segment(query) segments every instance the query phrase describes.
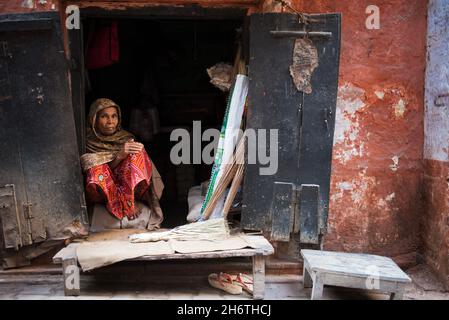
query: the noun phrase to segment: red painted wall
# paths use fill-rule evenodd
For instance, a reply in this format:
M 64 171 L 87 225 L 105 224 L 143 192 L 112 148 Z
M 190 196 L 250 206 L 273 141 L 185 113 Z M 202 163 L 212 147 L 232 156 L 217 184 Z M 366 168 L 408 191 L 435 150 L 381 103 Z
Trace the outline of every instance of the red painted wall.
M 293 7 L 300 11 L 309 13 L 342 12 L 342 40 L 338 107 L 334 147 L 329 226 L 324 245 L 325 249 L 375 253 L 394 257 L 400 264 L 414 264 L 418 246 L 419 216 L 422 209 L 423 135 L 423 98 L 426 40 L 426 21 L 427 1 L 423 0 L 313 0 L 291 0 Z M 380 30 L 366 30 L 366 7 L 373 4 L 380 8 Z M 0 12 L 28 11 L 22 7 L 23 0 L 16 0 L 0 6 Z M 262 11 L 281 11 L 280 5 L 269 0 L 264 0 L 258 8 Z M 48 0 L 45 9 L 57 0 Z M 215 0 L 214 4 L 227 2 Z
M 422 226 L 420 250 L 426 263 L 438 274 L 449 291 L 449 193 L 449 162 L 426 159 L 424 163 L 425 165 L 423 186 L 425 210 L 421 220 Z
M 59 0 L 40 0 L 42 1 L 36 0 L 5 0 L 0 3 L 0 13 L 21 13 L 41 11 L 47 11 L 58 10 Z
M 370 252 L 394 257 L 402 264 L 414 264 L 418 241 L 418 219 L 421 209 L 421 201 L 423 138 L 423 106 L 426 41 L 426 23 L 427 1 L 417 0 L 393 0 L 364 1 L 356 0 L 338 1 L 326 0 L 304 1 L 298 0 L 293 2 L 297 10 L 311 13 L 342 12 L 342 40 L 338 105 L 332 167 L 331 196 L 328 233 L 325 239 L 325 248 L 336 250 Z M 380 8 L 380 30 L 369 30 L 365 27 L 366 7 L 373 4 Z

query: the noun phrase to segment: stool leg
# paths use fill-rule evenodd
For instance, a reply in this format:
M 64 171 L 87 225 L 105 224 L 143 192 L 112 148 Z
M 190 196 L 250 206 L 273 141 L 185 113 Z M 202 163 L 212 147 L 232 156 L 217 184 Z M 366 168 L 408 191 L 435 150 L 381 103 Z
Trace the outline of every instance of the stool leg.
M 311 300 L 318 300 L 322 298 L 324 286 L 324 279 L 323 275 L 318 272 L 315 277 L 315 279 L 313 282 L 312 292 L 311 296 Z
M 403 299 L 404 289 L 405 288 L 401 288 L 397 290 L 397 291 L 390 294 L 390 300 L 401 300 Z
M 253 257 L 253 299 L 264 299 L 265 289 L 265 257 L 262 255 L 256 255 L 254 256 Z
M 311 288 L 312 286 L 312 279 L 309 273 L 304 264 L 303 269 L 303 287 L 306 288 Z

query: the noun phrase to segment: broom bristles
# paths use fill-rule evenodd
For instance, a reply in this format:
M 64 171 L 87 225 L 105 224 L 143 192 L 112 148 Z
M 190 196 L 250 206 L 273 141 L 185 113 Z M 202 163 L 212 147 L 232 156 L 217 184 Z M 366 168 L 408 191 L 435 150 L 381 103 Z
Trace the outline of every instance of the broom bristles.
M 237 145 L 236 150 L 232 157 L 230 162 L 224 166 L 223 173 L 215 188 L 211 197 L 203 213 L 203 219 L 206 220 L 209 218 L 221 197 L 225 191 L 229 184 L 235 177 L 238 174 L 242 174 L 244 172 L 238 173 L 239 169 L 243 171 L 244 155 L 244 151 L 245 143 L 242 137 Z
M 230 236 L 230 229 L 227 221 L 223 217 L 218 219 L 214 219 L 198 222 L 188 224 L 177 227 L 168 231 L 135 234 L 129 235 L 129 241 L 133 243 L 162 241 L 175 240 L 187 241 L 192 240 L 202 240 L 213 241 L 222 240 Z

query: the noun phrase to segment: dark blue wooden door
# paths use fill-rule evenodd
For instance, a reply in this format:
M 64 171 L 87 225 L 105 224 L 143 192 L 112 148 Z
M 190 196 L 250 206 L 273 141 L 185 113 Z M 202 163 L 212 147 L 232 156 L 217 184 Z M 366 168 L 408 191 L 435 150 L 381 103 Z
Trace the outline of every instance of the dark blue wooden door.
M 0 15 L 0 223 L 0 240 L 1 250 L 18 250 L 22 247 L 47 240 L 70 236 L 70 232 L 86 224 L 87 219 L 78 150 L 74 118 L 68 84 L 68 65 L 63 47 L 58 13 L 34 13 L 32 14 Z
M 278 129 L 278 145 L 271 144 L 271 148 L 278 148 L 278 171 L 272 175 L 262 175 L 260 169 L 267 166 L 259 163 L 246 165 L 243 196 L 242 225 L 247 229 L 269 231 L 273 240 L 288 241 L 291 233 L 300 233 L 301 243 L 319 243 L 320 235 L 325 232 L 329 200 L 330 175 L 338 80 L 340 41 L 340 14 L 307 15 L 307 23 L 301 22 L 297 14 L 275 13 L 251 15 L 249 30 L 249 76 L 250 80 L 247 129 Z M 267 147 L 267 153 L 270 152 L 270 143 Z

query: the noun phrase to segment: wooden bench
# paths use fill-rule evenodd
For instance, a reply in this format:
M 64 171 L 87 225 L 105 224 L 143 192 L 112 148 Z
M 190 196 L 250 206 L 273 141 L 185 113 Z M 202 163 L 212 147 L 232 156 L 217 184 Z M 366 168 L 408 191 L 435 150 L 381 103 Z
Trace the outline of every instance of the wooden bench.
M 392 259 L 385 257 L 375 255 L 347 253 L 312 250 L 301 250 L 301 254 L 304 260 L 303 277 L 303 283 L 305 288 L 312 288 L 311 300 L 322 298 L 324 284 L 326 285 L 373 290 L 390 293 L 390 299 L 401 300 L 406 286 L 411 280 L 396 264 Z
M 230 250 L 182 254 L 178 253 L 171 254 L 143 256 L 138 258 L 125 260 L 123 261 L 144 261 L 167 260 L 196 259 L 201 259 L 205 258 L 212 259 L 218 259 L 238 257 L 252 257 L 253 289 L 253 299 L 263 299 L 265 294 L 265 260 L 266 256 L 273 254 L 274 250 L 270 244 L 256 249 L 248 248 L 236 250 Z M 76 251 L 76 247 L 80 244 L 76 243 L 72 243 L 58 252 L 53 258 L 53 263 L 62 265 L 64 282 L 64 291 L 66 296 L 76 296 L 80 295 L 80 269 L 77 258 Z

